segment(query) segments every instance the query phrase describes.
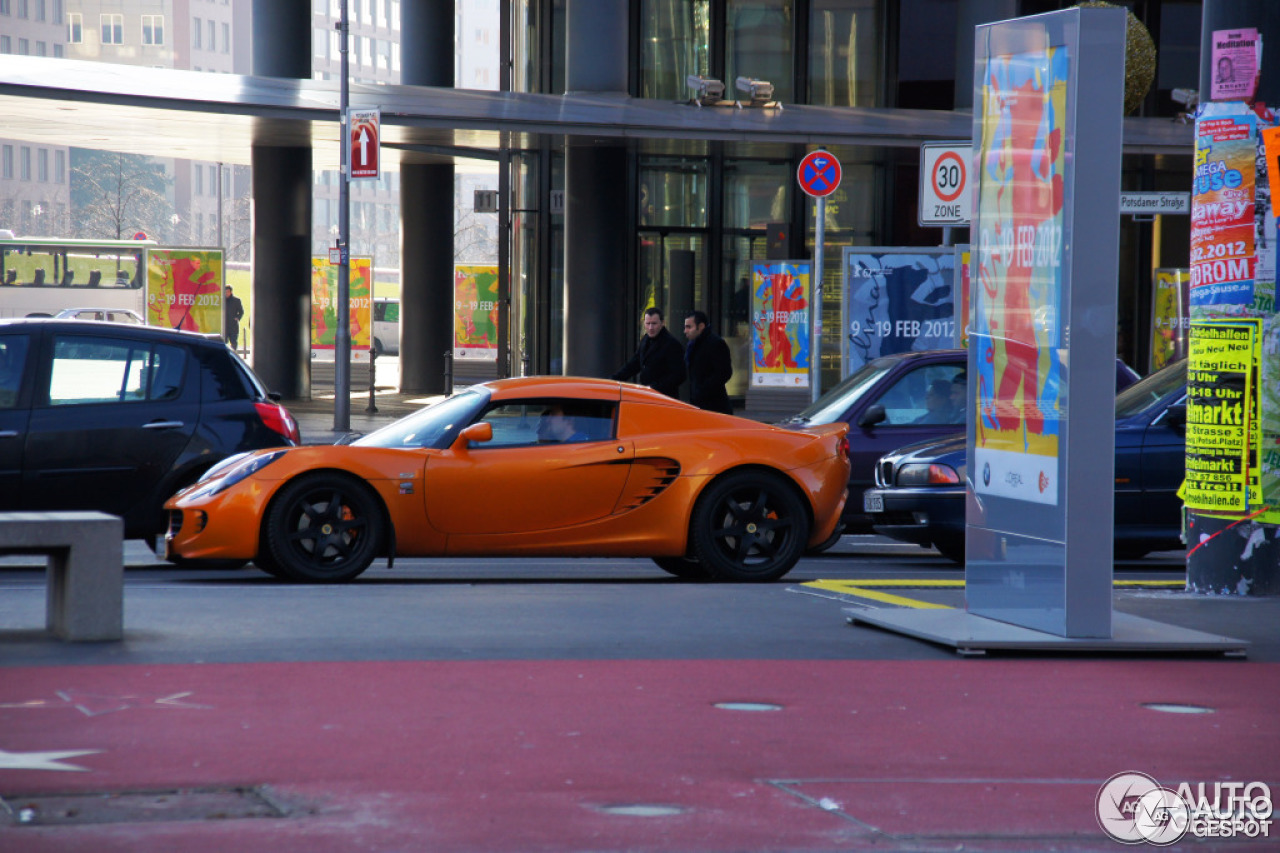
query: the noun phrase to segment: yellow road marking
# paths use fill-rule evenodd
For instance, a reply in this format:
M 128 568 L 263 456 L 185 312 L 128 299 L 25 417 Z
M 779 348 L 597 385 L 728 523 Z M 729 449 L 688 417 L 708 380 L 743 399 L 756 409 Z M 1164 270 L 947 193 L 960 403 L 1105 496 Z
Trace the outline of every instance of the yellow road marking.
M 860 597 L 897 606 L 919 609 L 955 609 L 948 606 L 890 594 L 865 588 L 868 582 L 848 581 L 824 581 L 820 580 L 803 584 L 803 586 L 811 587 Z
M 948 606 L 878 591 L 874 588 L 964 589 L 964 580 L 891 580 L 875 579 L 871 580 L 821 580 L 803 583 L 802 586 L 810 587 L 868 599 L 897 606 L 919 609 L 955 609 Z M 1120 587 L 1180 588 L 1185 587 L 1185 581 L 1177 580 L 1113 580 L 1113 586 Z

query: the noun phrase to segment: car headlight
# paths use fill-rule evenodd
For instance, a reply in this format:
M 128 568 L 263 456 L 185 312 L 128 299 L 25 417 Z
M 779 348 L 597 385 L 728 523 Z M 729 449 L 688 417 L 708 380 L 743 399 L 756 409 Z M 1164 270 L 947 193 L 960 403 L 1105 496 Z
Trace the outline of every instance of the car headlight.
M 897 471 L 896 484 L 902 486 L 958 485 L 961 481 L 956 471 L 951 466 L 935 463 L 909 463 L 901 466 Z
M 207 497 L 214 495 L 245 479 L 280 458 L 286 451 L 282 449 L 246 458 L 244 454 L 233 457 L 212 469 L 201 482 L 206 484 L 188 496 L 192 498 Z

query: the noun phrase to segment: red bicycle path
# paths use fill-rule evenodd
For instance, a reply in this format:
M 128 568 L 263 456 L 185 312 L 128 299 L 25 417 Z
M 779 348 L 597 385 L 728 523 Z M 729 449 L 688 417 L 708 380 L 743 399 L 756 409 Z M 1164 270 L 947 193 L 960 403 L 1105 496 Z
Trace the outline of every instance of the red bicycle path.
M 0 667 L 0 750 L 13 753 L 92 751 L 61 759 L 80 770 L 0 769 L 0 794 L 13 810 L 40 794 L 261 786 L 288 816 L 67 826 L 22 825 L 0 813 L 0 851 L 209 851 L 366 851 L 1121 850 L 1096 823 L 1095 800 L 1102 782 L 1120 771 L 1143 771 L 1163 784 L 1260 780 L 1280 789 L 1280 664 L 1214 660 L 992 659 L 980 660 L 809 661 L 805 660 L 647 660 L 410 661 Z M 1204 843 L 1187 838 L 1173 849 L 1279 849 L 1276 839 Z M 1174 703 L 1213 709 L 1209 714 L 1155 712 L 1147 703 Z M 778 710 L 725 710 L 717 703 L 771 703 Z M 611 807 L 658 806 L 665 814 L 610 813 Z

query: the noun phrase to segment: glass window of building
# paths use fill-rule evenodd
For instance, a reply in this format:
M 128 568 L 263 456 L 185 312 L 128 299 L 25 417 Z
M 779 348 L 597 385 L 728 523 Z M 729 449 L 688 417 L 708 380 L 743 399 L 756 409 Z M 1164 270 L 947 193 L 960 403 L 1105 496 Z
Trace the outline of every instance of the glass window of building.
M 667 100 L 682 100 L 690 97 L 686 78 L 691 75 L 710 76 L 710 25 L 708 0 L 641 0 L 641 40 L 640 97 Z
M 83 42 L 83 22 L 81 13 L 68 13 L 68 42 L 72 44 L 79 44 Z
M 12 179 L 14 175 L 14 146 L 10 144 L 4 144 L 0 150 L 0 177 L 7 179 Z
M 191 36 L 192 45 L 193 49 L 203 49 L 203 22 L 201 18 L 197 17 L 193 17 Z
M 42 148 L 37 150 L 37 179 L 42 182 L 47 182 L 49 179 L 49 153 L 47 149 Z
M 142 45 L 164 45 L 164 17 L 160 15 L 142 15 Z
M 123 44 L 123 14 L 101 14 L 100 18 L 101 44 Z
M 725 75 L 726 96 L 732 98 L 738 95 L 734 83 L 739 76 L 773 83 L 775 100 L 794 103 L 793 66 L 794 40 L 794 10 L 792 0 L 726 0 Z
M 879 3 L 875 0 L 813 0 L 810 10 L 809 88 L 808 103 L 819 105 L 849 107 L 870 107 L 878 105 L 880 54 L 879 43 L 880 24 Z
M 20 37 L 18 40 L 18 55 L 30 55 L 30 46 L 29 39 Z
M 222 35 L 221 44 L 221 52 L 225 54 L 230 54 L 230 28 L 229 23 L 222 23 L 221 26 Z
M 706 228 L 707 212 L 707 163 L 703 159 L 687 160 L 676 158 L 647 158 L 640 163 L 639 210 L 638 222 L 641 227 L 671 226 Z
M 31 149 L 27 146 L 21 146 L 20 151 L 20 178 L 24 181 L 30 181 L 32 172 L 31 161 Z
M 55 183 L 61 184 L 66 182 L 66 152 L 62 150 L 56 150 L 54 153 L 54 177 Z
M 11 37 L 7 35 L 0 35 L 0 54 L 10 54 L 12 49 L 11 41 Z
M 216 51 L 216 22 L 210 19 L 207 23 L 207 49 L 211 51 Z

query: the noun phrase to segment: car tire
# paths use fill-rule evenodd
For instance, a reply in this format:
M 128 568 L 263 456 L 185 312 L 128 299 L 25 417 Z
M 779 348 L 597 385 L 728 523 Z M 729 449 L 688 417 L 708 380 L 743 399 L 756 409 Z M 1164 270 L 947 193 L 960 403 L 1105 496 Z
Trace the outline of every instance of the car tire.
M 740 471 L 713 482 L 700 497 L 694 509 L 691 534 L 695 556 L 716 580 L 747 582 L 767 582 L 779 579 L 792 569 L 804 551 L 809 536 L 810 524 L 807 509 L 793 487 L 775 475 L 759 471 Z
M 266 533 L 270 556 L 267 561 L 277 564 L 287 579 L 313 583 L 338 583 L 352 580 L 366 570 L 376 556 L 384 538 L 384 517 L 379 501 L 369 488 L 348 476 L 322 473 L 300 477 L 282 489 L 268 511 Z
M 698 581 L 710 580 L 711 576 L 706 566 L 697 560 L 683 557 L 653 557 L 654 563 L 670 574 L 683 580 Z
M 264 538 L 259 547 L 259 552 L 252 561 L 254 565 L 265 573 L 276 579 L 286 580 L 290 578 L 282 567 L 272 557 L 269 546 Z

